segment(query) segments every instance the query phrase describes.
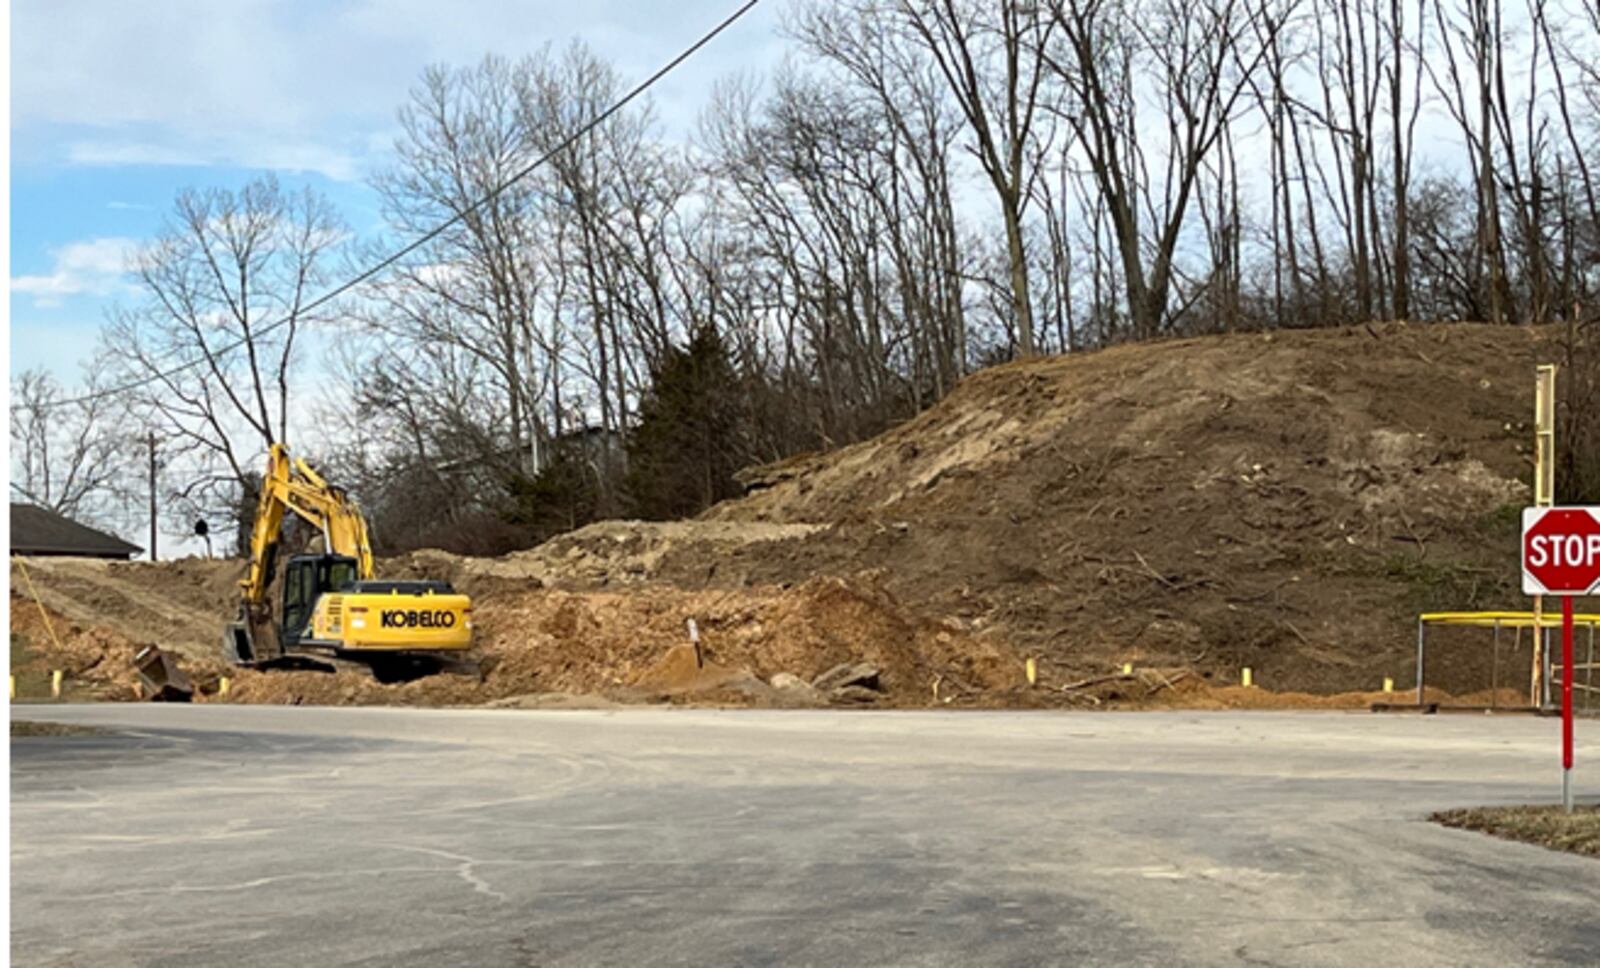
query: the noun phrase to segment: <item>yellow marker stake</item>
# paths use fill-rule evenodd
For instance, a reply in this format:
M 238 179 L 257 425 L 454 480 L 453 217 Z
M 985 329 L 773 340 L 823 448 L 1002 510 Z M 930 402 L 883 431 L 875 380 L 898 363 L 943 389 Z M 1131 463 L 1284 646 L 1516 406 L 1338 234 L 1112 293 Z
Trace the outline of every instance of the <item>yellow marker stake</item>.
M 53 670 L 51 676 L 51 690 L 52 698 L 57 699 L 61 698 L 63 674 L 62 670 Z
M 1124 663 L 1122 670 L 1123 675 L 1131 675 L 1133 671 L 1133 663 Z
M 227 696 L 230 690 L 231 682 L 229 677 L 220 677 L 218 695 L 221 696 Z
M 15 675 L 11 675 L 9 685 L 9 694 L 11 699 L 13 700 L 17 697 L 16 677 Z
M 1242 668 L 1241 684 L 1245 687 L 1253 687 L 1253 681 L 1252 670 L 1248 667 Z
M 1394 680 L 1390 677 L 1385 677 L 1383 681 L 1383 691 L 1386 693 L 1394 693 Z
M 1026 660 L 1025 669 L 1027 681 L 1030 686 L 1036 685 L 1037 681 L 1037 663 L 1036 658 L 1030 657 Z

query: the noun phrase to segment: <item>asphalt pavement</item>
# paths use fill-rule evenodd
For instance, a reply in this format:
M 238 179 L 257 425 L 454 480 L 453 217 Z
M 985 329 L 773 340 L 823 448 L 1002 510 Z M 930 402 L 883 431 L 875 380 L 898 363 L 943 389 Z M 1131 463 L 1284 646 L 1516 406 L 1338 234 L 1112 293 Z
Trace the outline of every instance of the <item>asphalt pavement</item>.
M 645 710 L 563 712 L 107 705 L 13 707 L 12 717 L 111 726 L 113 734 L 11 740 L 12 952 L 14 964 L 59 966 L 514 965 L 1490 965 L 1600 962 L 1600 862 L 1435 826 L 1424 818 L 1437 807 L 1550 801 L 1558 795 L 1558 723 L 1516 716 L 1388 716 L 1360 713 L 914 713 Z M 1580 795 L 1600 794 L 1600 746 L 1579 723 Z

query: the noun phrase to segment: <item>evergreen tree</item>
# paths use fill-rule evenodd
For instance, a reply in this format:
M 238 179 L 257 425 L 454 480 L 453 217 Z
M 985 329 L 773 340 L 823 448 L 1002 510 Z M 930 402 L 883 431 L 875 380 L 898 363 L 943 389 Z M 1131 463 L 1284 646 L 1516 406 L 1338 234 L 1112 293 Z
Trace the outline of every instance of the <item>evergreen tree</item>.
M 745 395 L 731 362 L 725 343 L 713 327 L 697 329 L 686 348 L 671 347 L 652 375 L 652 387 L 640 404 L 638 422 L 628 437 L 628 468 L 624 487 L 634 513 L 648 519 L 669 519 L 693 515 L 719 501 L 740 493 L 733 475 L 750 460 Z
M 553 458 L 535 475 L 515 475 L 508 488 L 509 508 L 505 518 L 512 524 L 529 528 L 533 542 L 542 542 L 558 534 L 584 526 L 600 517 L 595 472 L 586 463 L 578 446 L 555 446 Z

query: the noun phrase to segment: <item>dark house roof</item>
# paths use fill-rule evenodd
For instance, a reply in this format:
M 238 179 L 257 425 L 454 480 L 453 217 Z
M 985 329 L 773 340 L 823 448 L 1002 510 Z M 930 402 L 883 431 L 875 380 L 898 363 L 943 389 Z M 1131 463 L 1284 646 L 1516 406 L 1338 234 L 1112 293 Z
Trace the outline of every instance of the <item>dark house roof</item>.
M 73 556 L 128 559 L 143 549 L 104 532 L 81 524 L 49 510 L 32 505 L 12 503 L 10 507 L 10 554 Z

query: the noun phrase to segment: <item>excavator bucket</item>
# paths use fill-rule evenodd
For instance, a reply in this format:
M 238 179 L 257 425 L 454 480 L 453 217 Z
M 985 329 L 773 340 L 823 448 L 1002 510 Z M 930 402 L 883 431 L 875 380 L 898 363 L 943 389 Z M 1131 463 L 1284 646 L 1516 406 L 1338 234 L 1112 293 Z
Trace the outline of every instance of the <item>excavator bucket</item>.
M 154 646 L 148 646 L 137 653 L 134 659 L 134 666 L 141 685 L 143 694 L 152 701 L 187 702 L 191 700 L 194 690 L 191 680 L 173 657 Z
M 223 654 L 229 662 L 238 666 L 249 666 L 258 661 L 250 628 L 247 622 L 230 623 L 224 630 Z

